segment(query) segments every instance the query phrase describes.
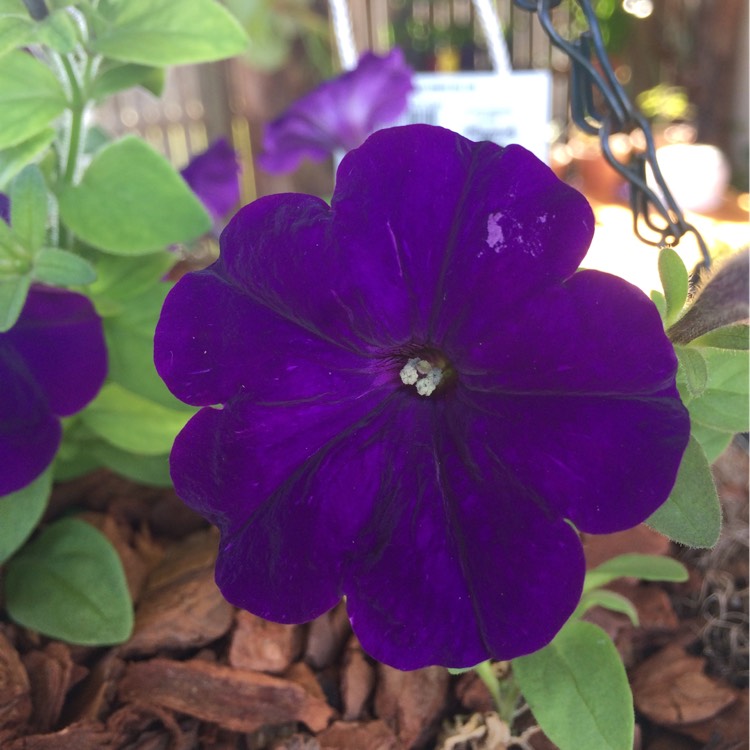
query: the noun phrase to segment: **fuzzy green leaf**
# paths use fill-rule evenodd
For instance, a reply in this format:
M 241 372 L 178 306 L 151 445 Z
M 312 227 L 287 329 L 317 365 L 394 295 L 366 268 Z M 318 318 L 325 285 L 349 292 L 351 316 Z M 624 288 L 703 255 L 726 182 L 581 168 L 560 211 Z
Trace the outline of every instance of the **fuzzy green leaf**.
M 211 220 L 203 206 L 181 177 L 166 160 L 141 139 L 129 136 L 100 150 L 84 174 L 80 185 L 64 188 L 59 197 L 60 214 L 65 222 L 81 239 L 103 251 L 119 255 L 140 255 L 152 253 L 174 243 L 188 242 L 207 232 L 211 226 Z
M 121 643 L 130 636 L 133 625 L 133 611 L 125 577 L 119 557 L 106 537 L 85 521 L 69 518 L 52 524 L 8 563 L 5 580 L 6 608 L 11 619 L 23 626 L 72 643 L 95 646 Z
M 35 164 L 27 166 L 16 176 L 11 185 L 10 194 L 11 225 L 14 233 L 20 242 L 34 255 L 42 246 L 46 237 L 48 205 L 48 193 L 44 178 L 40 170 Z
M 548 737 L 562 750 L 633 750 L 634 716 L 631 693 L 624 667 L 616 649 L 607 635 L 594 624 L 570 619 L 549 645 L 532 654 L 514 659 L 512 663 L 514 676 L 537 721 Z
M 0 150 L 22 143 L 48 127 L 51 121 L 61 114 L 66 107 L 66 96 L 58 80 L 48 67 L 32 56 L 22 51 L 14 51 L 3 56 L 0 68 Z
M 721 529 L 721 508 L 708 461 L 699 443 L 691 436 L 689 443 L 680 466 L 675 485 L 668 499 L 647 521 L 648 525 L 673 540 L 691 547 L 710 548 L 717 542 Z
M 0 333 L 6 332 L 16 323 L 25 303 L 31 283 L 31 274 L 27 273 L 23 275 L 6 278 L 0 278 Z
M 687 270 L 680 256 L 672 248 L 666 247 L 660 251 L 658 262 L 659 275 L 663 287 L 666 304 L 665 319 L 665 326 L 668 327 L 676 321 L 686 302 L 689 289 L 689 279 Z
M 47 505 L 52 485 L 52 472 L 47 470 L 29 484 L 21 489 L 0 498 L 0 565 L 4 562 L 20 548 L 36 527 Z
M 682 346 L 675 346 L 674 348 L 678 358 L 679 366 L 678 378 L 684 383 L 691 397 L 698 397 L 702 395 L 706 388 L 708 380 L 708 371 L 706 361 L 700 350 L 692 347 Z
M 55 130 L 51 128 L 45 128 L 40 132 L 28 139 L 12 147 L 0 150 L 0 190 L 4 189 L 21 170 L 46 150 L 55 138 Z
M 627 615 L 634 627 L 639 626 L 639 620 L 637 610 L 631 601 L 625 597 L 614 592 L 604 589 L 595 589 L 582 595 L 580 602 L 574 613 L 573 617 L 581 617 L 590 609 L 596 606 Z
M 619 578 L 626 577 L 636 578 L 647 581 L 663 581 L 678 582 L 687 580 L 688 575 L 687 571 L 683 565 L 671 557 L 634 553 L 617 556 L 603 563 L 586 574 L 584 586 L 584 593 L 605 585 Z
M 58 248 L 42 248 L 35 258 L 34 263 L 33 275 L 35 280 L 49 285 L 65 287 L 80 286 L 92 283 L 96 277 L 96 272 L 93 266 L 85 259 L 73 253 Z
M 716 329 L 695 339 L 691 342 L 691 346 L 704 347 L 710 347 L 740 351 L 741 350 L 747 351 L 750 344 L 750 339 L 749 326 L 746 324 L 735 324 Z
M 102 28 L 97 31 L 93 44 L 94 50 L 112 59 L 146 65 L 164 66 L 220 60 L 240 54 L 246 46 L 247 37 L 240 25 L 226 9 L 213 0 L 102 0 L 99 6 L 99 16 L 103 23 Z
M 133 453 L 154 456 L 168 453 L 171 449 L 174 439 L 190 417 L 192 412 L 168 408 L 134 393 L 115 383 L 106 383 L 94 400 L 80 415 L 80 419 L 92 432 L 121 450 Z

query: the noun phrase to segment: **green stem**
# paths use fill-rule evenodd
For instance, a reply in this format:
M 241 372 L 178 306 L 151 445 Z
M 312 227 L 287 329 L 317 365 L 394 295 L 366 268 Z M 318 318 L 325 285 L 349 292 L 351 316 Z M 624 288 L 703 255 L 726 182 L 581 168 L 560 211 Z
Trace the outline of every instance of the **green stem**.
M 490 661 L 488 660 L 477 665 L 474 670 L 489 690 L 500 718 L 512 730 L 514 715 L 520 692 L 510 673 L 499 679 Z
M 61 61 L 67 75 L 70 84 L 72 97 L 70 109 L 71 113 L 71 118 L 67 152 L 64 171 L 62 179 L 63 184 L 71 184 L 74 178 L 80 149 L 83 129 L 83 122 L 86 102 L 69 58 L 63 54 Z

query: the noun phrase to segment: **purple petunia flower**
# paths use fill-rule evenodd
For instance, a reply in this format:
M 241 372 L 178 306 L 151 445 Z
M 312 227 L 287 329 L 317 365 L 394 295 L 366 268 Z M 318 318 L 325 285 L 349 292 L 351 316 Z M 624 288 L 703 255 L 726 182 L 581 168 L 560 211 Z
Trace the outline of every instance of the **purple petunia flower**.
M 60 417 L 72 415 L 87 405 L 99 391 L 107 372 L 107 357 L 101 321 L 89 300 L 81 294 L 35 285 L 30 291 L 20 317 L 14 327 L 0 335 L 0 381 L 3 385 L 0 397 L 0 495 L 11 493 L 27 485 L 46 469 L 56 454 L 62 435 Z
M 285 113 L 268 125 L 264 134 L 263 151 L 257 162 L 270 173 L 282 173 L 294 170 L 305 155 L 318 162 L 338 150 L 350 150 L 362 144 L 373 131 L 396 120 L 406 107 L 408 94 L 412 89 L 412 70 L 406 65 L 402 51 L 395 47 L 383 57 L 370 53 L 364 54 L 355 69 L 326 82 L 293 104 Z
M 577 532 L 606 533 L 634 526 L 654 512 L 668 496 L 688 439 L 689 419 L 675 388 L 676 359 L 655 307 L 640 291 L 619 278 L 596 271 L 575 272 L 592 237 L 594 218 L 586 200 L 522 147 L 475 143 L 439 127 L 411 126 L 380 131 L 341 161 L 331 207 L 311 196 L 290 194 L 267 196 L 240 210 L 221 237 L 221 258 L 206 270 L 184 276 L 168 297 L 156 333 L 156 367 L 175 396 L 203 407 L 179 435 L 172 451 L 172 474 L 178 495 L 222 530 L 216 580 L 229 601 L 267 619 L 297 623 L 316 617 L 345 597 L 355 633 L 371 656 L 405 670 L 432 664 L 466 668 L 490 657 L 507 659 L 536 650 L 551 640 L 579 601 L 585 569 Z
M 0 192 L 0 219 L 8 223 L 10 222 L 10 202 L 8 196 Z
M 219 225 L 237 205 L 240 199 L 239 176 L 239 166 L 236 153 L 223 137 L 213 142 L 206 151 L 194 157 L 181 172 L 182 176 L 209 212 L 215 223 Z

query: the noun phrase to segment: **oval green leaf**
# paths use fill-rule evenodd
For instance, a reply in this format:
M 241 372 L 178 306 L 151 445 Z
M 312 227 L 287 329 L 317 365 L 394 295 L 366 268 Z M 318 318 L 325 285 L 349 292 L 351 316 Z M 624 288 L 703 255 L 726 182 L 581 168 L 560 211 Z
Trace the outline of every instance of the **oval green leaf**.
M 688 573 L 685 567 L 675 559 L 666 556 L 631 553 L 617 556 L 606 561 L 586 574 L 583 591 L 587 592 L 605 585 L 618 578 L 629 577 L 647 581 L 660 581 L 679 582 L 687 580 Z
M 57 248 L 42 248 L 35 258 L 34 263 L 33 275 L 35 280 L 49 285 L 66 287 L 86 285 L 93 282 L 96 278 L 96 272 L 91 264 L 83 258 L 73 253 Z
M 665 326 L 668 327 L 676 321 L 685 304 L 689 289 L 689 279 L 687 270 L 680 256 L 672 248 L 666 247 L 659 252 L 658 269 L 660 278 L 664 291 L 666 305 L 665 318 Z
M 675 485 L 666 503 L 647 519 L 647 524 L 672 540 L 691 547 L 710 548 L 717 542 L 721 531 L 721 508 L 708 461 L 699 443 L 691 436 L 690 440 L 679 469 Z
M 84 241 L 106 252 L 121 255 L 140 255 L 154 252 L 171 244 L 189 242 L 210 230 L 211 220 L 203 206 L 181 177 L 164 158 L 138 137 L 128 136 L 100 150 L 84 174 L 80 185 L 64 188 L 59 197 L 60 214 L 67 226 Z
M 10 223 L 17 238 L 32 255 L 42 247 L 46 236 L 48 207 L 48 193 L 45 181 L 41 171 L 36 164 L 29 164 L 14 179 L 10 188 Z
M 27 486 L 17 491 L 0 498 L 0 564 L 4 562 L 20 548 L 36 527 L 47 505 L 51 489 L 52 477 L 52 472 L 48 469 Z
M 247 40 L 244 30 L 230 13 L 214 0 L 108 0 L 99 5 L 99 14 L 102 24 L 92 43 L 94 50 L 112 59 L 145 65 L 164 66 L 220 60 L 240 54 L 245 48 Z
M 23 626 L 72 643 L 95 646 L 121 643 L 130 636 L 133 625 L 133 610 L 123 569 L 119 557 L 106 537 L 90 525 L 78 519 L 64 519 L 49 526 L 8 563 L 5 582 L 6 608 L 11 619 Z
M 111 381 L 105 385 L 95 399 L 80 415 L 80 419 L 92 432 L 121 450 L 136 454 L 157 455 L 169 453 L 176 435 L 185 425 L 192 413 L 168 408 L 136 394 Z
M 7 184 L 28 164 L 33 161 L 45 151 L 55 138 L 55 130 L 49 126 L 27 140 L 12 147 L 0 151 L 0 190 L 4 189 Z
M 530 655 L 512 660 L 514 676 L 537 721 L 548 737 L 562 750 L 633 750 L 634 716 L 632 697 L 624 667 L 617 651 L 609 637 L 594 624 L 571 619 L 548 646 Z
M 0 150 L 22 143 L 46 128 L 66 107 L 66 97 L 61 85 L 49 68 L 32 56 L 23 51 L 13 51 L 4 56 L 0 68 Z

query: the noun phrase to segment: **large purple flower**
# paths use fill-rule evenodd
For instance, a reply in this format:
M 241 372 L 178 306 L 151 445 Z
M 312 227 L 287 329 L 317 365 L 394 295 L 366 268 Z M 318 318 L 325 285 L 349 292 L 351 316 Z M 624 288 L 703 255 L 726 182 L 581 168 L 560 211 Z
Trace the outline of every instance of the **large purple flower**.
M 100 389 L 107 371 L 107 357 L 101 321 L 89 300 L 78 293 L 34 285 L 30 291 L 20 317 L 14 327 L 0 335 L 0 441 L 0 496 L 23 488 L 42 473 L 55 456 L 61 440 L 61 417 L 73 414 L 88 404 Z
M 269 172 L 282 173 L 294 170 L 304 156 L 320 161 L 338 150 L 350 150 L 360 145 L 377 128 L 394 122 L 405 109 L 408 95 L 412 88 L 412 70 L 406 65 L 402 51 L 396 47 L 383 57 L 370 53 L 364 54 L 355 69 L 326 82 L 296 102 L 283 114 L 267 126 L 263 142 L 264 152 L 258 158 L 259 164 Z
M 294 623 L 314 618 L 345 596 L 352 625 L 364 648 L 377 659 L 405 670 L 431 664 L 465 667 L 491 657 L 506 659 L 537 650 L 551 639 L 577 605 L 585 569 L 577 531 L 606 533 L 637 525 L 663 503 L 671 488 L 688 438 L 689 420 L 675 388 L 676 359 L 654 306 L 640 291 L 617 277 L 593 271 L 575 272 L 593 234 L 593 215 L 585 199 L 522 147 L 475 143 L 449 131 L 425 125 L 382 130 L 342 160 L 331 207 L 310 195 L 270 195 L 240 210 L 221 237 L 221 258 L 208 269 L 182 278 L 167 299 L 156 333 L 156 368 L 179 399 L 204 407 L 178 436 L 172 454 L 172 475 L 180 497 L 222 529 L 217 581 L 229 601 L 268 619 Z
M 181 175 L 209 212 L 216 224 L 220 224 L 237 205 L 240 199 L 239 176 L 239 165 L 235 151 L 223 137 L 215 141 L 203 152 L 194 157 L 182 171 Z

